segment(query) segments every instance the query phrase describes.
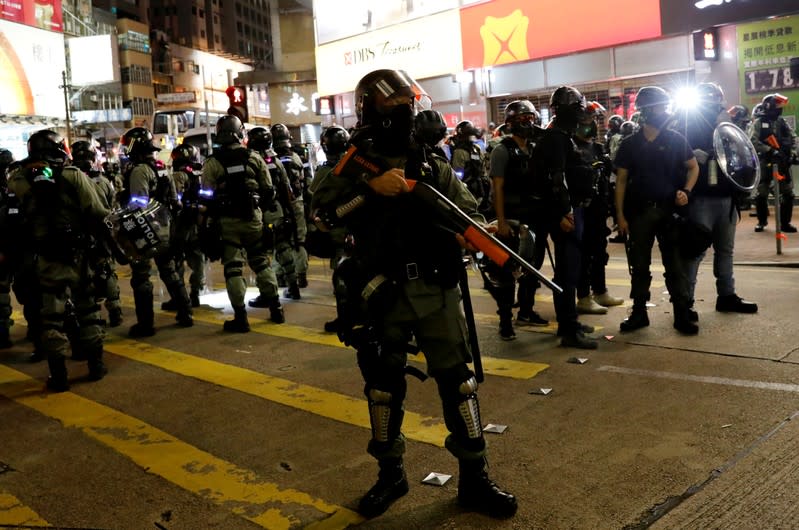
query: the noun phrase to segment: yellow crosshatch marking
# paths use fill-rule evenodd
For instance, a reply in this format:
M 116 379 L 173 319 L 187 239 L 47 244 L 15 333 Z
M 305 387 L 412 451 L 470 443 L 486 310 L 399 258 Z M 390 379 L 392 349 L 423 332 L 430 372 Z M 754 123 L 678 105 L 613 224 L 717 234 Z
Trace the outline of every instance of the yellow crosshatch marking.
M 83 433 L 129 458 L 139 466 L 215 504 L 228 508 L 234 513 L 270 530 L 285 530 L 314 523 L 313 528 L 338 529 L 362 522 L 362 517 L 354 512 L 290 488 L 281 488 L 276 484 L 267 482 L 248 469 L 242 468 L 186 443 L 144 422 L 70 392 L 55 394 L 43 393 L 41 383 L 16 370 L 0 365 L 0 394 L 59 422 L 66 427 L 79 429 Z
M 0 527 L 4 528 L 9 527 L 46 527 L 50 525 L 30 508 L 26 506 L 17 498 L 9 493 L 0 491 Z

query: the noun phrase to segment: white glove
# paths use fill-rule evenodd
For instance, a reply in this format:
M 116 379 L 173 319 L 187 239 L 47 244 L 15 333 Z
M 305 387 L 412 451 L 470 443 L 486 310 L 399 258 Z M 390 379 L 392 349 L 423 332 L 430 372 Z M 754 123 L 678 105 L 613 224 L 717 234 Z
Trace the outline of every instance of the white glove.
M 709 154 L 706 152 L 700 149 L 694 149 L 693 153 L 698 163 L 698 164 L 702 165 L 706 164 L 709 158 Z

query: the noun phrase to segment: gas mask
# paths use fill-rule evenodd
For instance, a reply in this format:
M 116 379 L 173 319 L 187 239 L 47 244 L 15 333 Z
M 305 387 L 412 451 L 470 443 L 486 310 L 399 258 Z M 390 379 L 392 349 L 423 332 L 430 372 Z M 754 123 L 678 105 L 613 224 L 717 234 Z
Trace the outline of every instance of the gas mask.
M 406 152 L 410 144 L 412 135 L 414 119 L 414 114 L 413 107 L 410 104 L 406 105 L 398 105 L 391 107 L 389 113 L 382 115 L 382 120 L 378 123 L 372 126 L 374 146 L 379 152 L 388 155 L 399 155 Z
M 531 139 L 533 136 L 533 115 L 524 114 L 515 118 L 509 122 L 510 126 L 510 132 L 514 135 L 526 139 Z
M 644 118 L 644 123 L 656 128 L 660 129 L 671 119 L 671 114 L 666 111 L 653 113 L 651 112 L 644 112 L 642 117 Z

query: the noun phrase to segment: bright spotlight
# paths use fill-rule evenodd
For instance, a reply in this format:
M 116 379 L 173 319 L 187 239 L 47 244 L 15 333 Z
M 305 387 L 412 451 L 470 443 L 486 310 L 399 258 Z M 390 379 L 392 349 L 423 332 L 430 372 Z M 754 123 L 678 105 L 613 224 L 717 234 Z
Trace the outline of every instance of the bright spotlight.
M 693 86 L 684 86 L 677 90 L 674 97 L 674 105 L 676 109 L 689 110 L 695 109 L 699 103 L 699 97 L 696 90 Z

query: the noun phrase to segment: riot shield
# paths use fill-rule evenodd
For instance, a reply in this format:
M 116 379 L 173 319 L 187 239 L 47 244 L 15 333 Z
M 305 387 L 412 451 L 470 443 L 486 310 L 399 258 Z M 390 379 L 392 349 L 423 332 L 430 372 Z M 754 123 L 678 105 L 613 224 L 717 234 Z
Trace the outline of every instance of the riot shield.
M 115 210 L 105 218 L 105 223 L 111 231 L 112 236 L 129 260 L 138 261 L 151 258 L 167 249 L 169 244 L 171 218 L 168 207 L 157 201 L 149 199 L 144 207 L 133 202 L 129 206 Z
M 723 122 L 716 127 L 713 136 L 713 142 L 718 164 L 722 172 L 738 190 L 745 192 L 753 191 L 757 186 L 760 178 L 760 165 L 756 151 L 747 134 L 731 122 Z

